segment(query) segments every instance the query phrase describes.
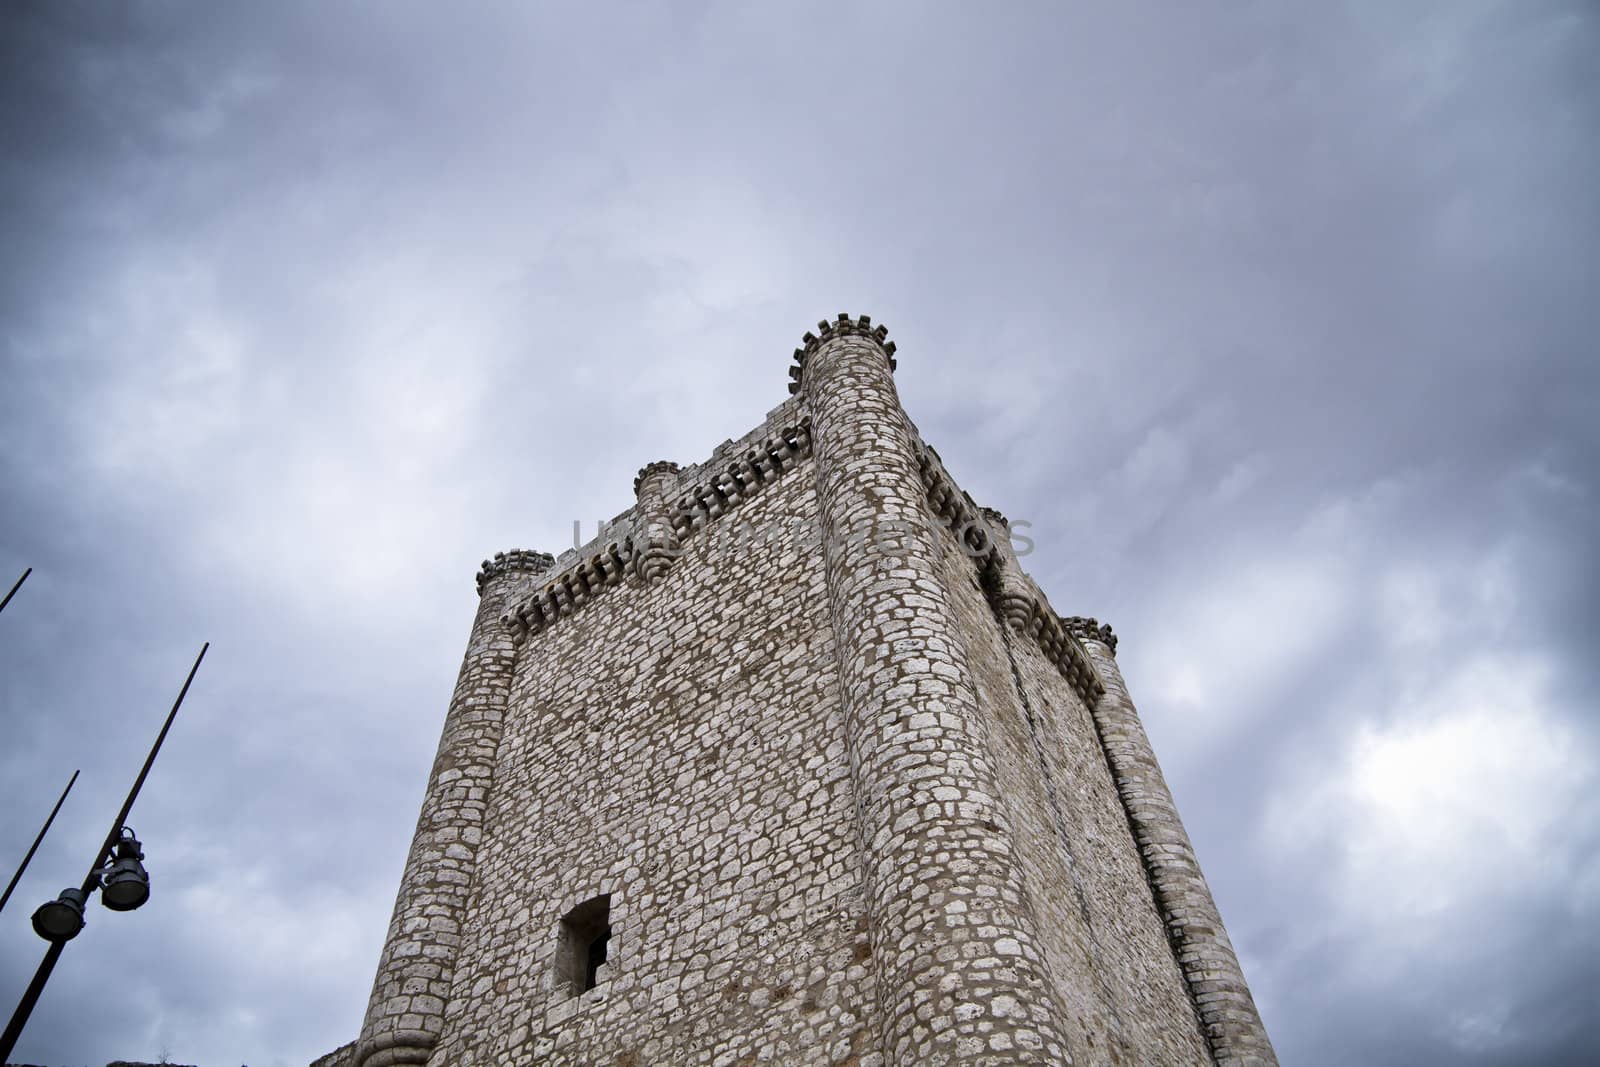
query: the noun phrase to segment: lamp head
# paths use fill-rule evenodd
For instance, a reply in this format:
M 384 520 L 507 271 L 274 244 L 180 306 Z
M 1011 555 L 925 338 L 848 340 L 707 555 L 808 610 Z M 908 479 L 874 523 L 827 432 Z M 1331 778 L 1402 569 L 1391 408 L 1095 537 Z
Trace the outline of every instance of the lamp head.
M 141 845 L 130 828 L 125 826 L 115 847 L 114 858 L 101 875 L 101 897 L 103 905 L 114 911 L 134 911 L 149 899 L 150 890 L 148 874 L 140 861 L 144 858 Z
M 62 891 L 57 899 L 41 905 L 32 915 L 32 924 L 35 931 L 40 937 L 53 943 L 63 943 L 76 937 L 85 925 L 84 910 L 85 896 L 79 888 L 69 888 Z

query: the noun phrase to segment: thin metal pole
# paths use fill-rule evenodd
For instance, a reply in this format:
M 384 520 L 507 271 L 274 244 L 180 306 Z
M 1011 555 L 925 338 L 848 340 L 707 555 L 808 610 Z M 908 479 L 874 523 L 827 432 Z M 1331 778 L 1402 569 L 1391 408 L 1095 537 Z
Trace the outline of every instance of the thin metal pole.
M 3 611 L 6 606 L 31 573 L 31 566 L 26 569 L 0 603 L 0 611 Z
M 75 770 L 43 825 L 0 898 L 0 911 L 4 907 L 47 832 L 79 775 L 79 771 Z
M 119 837 L 122 828 L 181 705 L 209 646 L 208 641 L 202 647 L 133 785 L 82 884 L 81 890 L 85 903 L 98 883 L 101 869 Z M 66 943 L 62 941 L 52 943 L 0 1039 L 0 1065 L 7 1062 Z
M 120 836 L 121 830 L 153 764 L 209 646 L 207 641 L 200 651 L 152 747 L 112 825 L 100 850 L 86 877 L 83 888 L 86 897 L 92 890 L 98 878 L 100 869 L 104 861 L 111 853 Z
M 51 943 L 39 967 L 26 990 L 11 1021 L 0 1040 L 0 1063 L 8 1063 L 10 1055 L 27 1021 L 67 942 L 57 941 Z

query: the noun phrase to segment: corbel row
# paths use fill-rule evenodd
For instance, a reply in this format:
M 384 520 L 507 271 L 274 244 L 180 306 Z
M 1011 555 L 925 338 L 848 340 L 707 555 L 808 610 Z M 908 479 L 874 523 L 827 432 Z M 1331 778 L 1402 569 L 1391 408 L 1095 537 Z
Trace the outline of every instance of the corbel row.
M 1103 683 L 1078 639 L 1052 610 L 1035 598 L 1030 600 L 1031 609 L 1020 620 L 1014 617 L 1007 620 L 1017 631 L 1031 637 L 1038 645 L 1046 657 L 1052 661 L 1082 699 L 1092 708 L 1105 691 Z
M 978 505 L 953 482 L 933 447 L 923 443 L 918 451 L 918 463 L 923 478 L 928 503 L 935 516 L 945 522 L 960 541 L 973 551 L 983 553 L 979 561 L 981 565 L 997 551 L 996 538 Z
M 1011 548 L 1009 524 L 997 510 L 978 507 L 953 481 L 934 450 L 924 443 L 918 453 L 930 508 L 976 556 L 975 563 L 984 578 L 982 584 L 998 617 L 1015 631 L 1031 638 L 1087 704 L 1093 706 L 1105 689 L 1080 641 L 1026 580 Z
M 794 362 L 789 371 L 790 378 L 789 391 L 791 395 L 798 393 L 802 387 L 804 368 L 807 360 L 825 342 L 844 336 L 864 336 L 879 343 L 889 360 L 891 372 L 898 366 L 894 355 L 896 348 L 895 343 L 887 340 L 887 328 L 881 324 L 874 327 L 869 316 L 863 315 L 853 321 L 846 313 L 840 313 L 835 321 L 819 320 L 817 333 L 807 332 L 803 337 L 802 346 L 794 351 Z
M 610 542 L 534 590 L 517 605 L 501 616 L 501 622 L 510 630 L 519 643 L 529 635 L 543 630 L 561 618 L 572 613 L 592 598 L 636 571 L 636 555 L 632 537 Z
M 806 414 L 796 422 L 771 435 L 747 451 L 744 456 L 731 458 L 680 495 L 672 521 L 675 533 L 681 542 L 758 492 L 811 453 L 811 418 Z
M 676 464 L 661 460 L 644 466 L 634 483 L 637 500 L 630 533 L 610 541 L 549 578 L 500 618 L 519 642 L 570 615 L 594 597 L 632 577 L 648 585 L 658 581 L 681 553 L 684 544 L 710 523 L 769 485 L 811 452 L 810 420 L 808 415 L 765 438 L 745 453 L 707 472 L 680 494 L 674 507 L 667 507 L 680 472 Z M 554 562 L 546 554 L 536 553 L 547 561 L 541 572 Z

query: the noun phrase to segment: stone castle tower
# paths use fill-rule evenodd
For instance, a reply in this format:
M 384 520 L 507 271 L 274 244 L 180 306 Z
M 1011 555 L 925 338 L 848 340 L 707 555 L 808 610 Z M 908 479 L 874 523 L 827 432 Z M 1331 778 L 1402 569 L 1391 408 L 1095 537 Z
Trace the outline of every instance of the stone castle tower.
M 1119 673 L 1111 627 L 1057 613 L 1018 564 L 1005 518 L 966 496 L 902 410 L 892 376 L 895 350 L 883 327 L 839 315 L 796 350 L 789 397 L 754 430 L 694 467 L 652 462 L 635 479 L 636 502 L 587 545 L 558 559 L 528 550 L 498 555 L 478 573 L 480 601 L 358 1041 L 318 1064 L 494 1067 L 539 1063 L 646 1065 L 1276 1064 L 1274 1054 L 1193 851 Z

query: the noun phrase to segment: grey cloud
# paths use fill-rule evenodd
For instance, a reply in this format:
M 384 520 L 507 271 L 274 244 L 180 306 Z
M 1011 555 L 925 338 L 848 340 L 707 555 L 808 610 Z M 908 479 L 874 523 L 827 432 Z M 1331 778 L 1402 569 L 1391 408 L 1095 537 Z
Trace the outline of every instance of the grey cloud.
M 1495 886 L 1460 884 L 1400 942 L 1351 856 L 1398 846 L 1363 806 L 1358 744 L 1472 726 L 1435 699 L 1486 663 L 1533 671 L 1527 693 L 1484 693 L 1486 726 L 1527 721 L 1541 769 L 1567 774 L 1543 741 L 1565 739 L 1578 781 L 1596 752 L 1595 343 L 1596 19 L 1581 3 L 1285 8 L 887 6 L 832 10 L 708 4 L 604 9 L 16 4 L 0 34 L 0 374 L 0 575 L 37 570 L 0 621 L 1 855 L 18 855 L 71 767 L 85 776 L 0 926 L 0 999 L 20 991 L 40 948 L 24 923 L 32 903 L 76 878 L 201 638 L 215 646 L 133 822 L 145 836 L 157 893 L 136 916 L 93 912 L 36 1014 L 18 1058 L 60 1064 L 171 1054 L 180 1061 L 300 1064 L 350 1038 L 357 1027 L 471 607 L 475 561 L 502 547 L 554 548 L 627 505 L 633 470 L 656 457 L 695 462 L 782 400 L 789 349 L 818 315 L 867 311 L 893 330 L 907 410 L 974 496 L 1036 526 L 1031 568 L 1059 610 L 1104 616 L 1123 634 L 1122 660 L 1281 1054 L 1292 1063 L 1580 1063 L 1594 1044 L 1596 812 L 1578 802 L 1554 832 L 1540 800 L 1508 794 L 1505 809 L 1538 830 L 1547 863 Z M 1423 751 L 1445 793 L 1428 816 L 1447 829 L 1473 825 L 1452 775 L 1515 770 L 1474 749 L 1472 759 Z M 1514 851 L 1491 840 L 1441 854 L 1471 873 Z M 1302 838 L 1284 840 L 1285 813 L 1305 812 Z

